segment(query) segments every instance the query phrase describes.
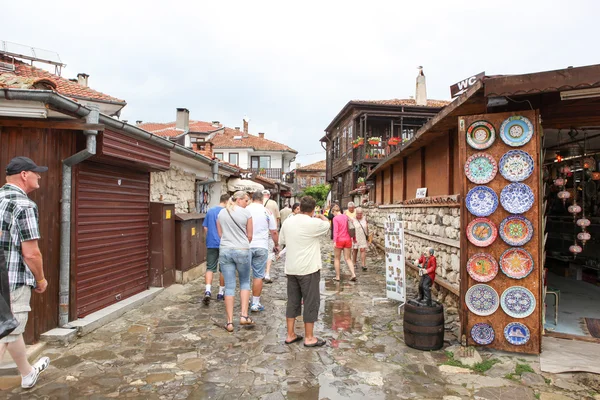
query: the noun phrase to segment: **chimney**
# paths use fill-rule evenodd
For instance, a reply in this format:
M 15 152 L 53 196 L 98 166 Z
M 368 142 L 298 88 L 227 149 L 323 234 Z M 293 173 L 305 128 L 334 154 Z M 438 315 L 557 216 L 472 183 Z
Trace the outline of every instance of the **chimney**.
M 258 133 L 259 138 L 264 139 L 265 137 L 265 133 L 263 132 L 259 132 L 261 133 Z
M 187 131 L 189 130 L 189 110 L 185 108 L 177 108 L 176 117 L 176 129 Z
M 77 74 L 78 84 L 84 87 L 88 87 L 88 81 L 89 75 L 84 73 L 79 73 Z
M 243 120 L 243 131 L 246 136 L 248 133 L 248 120 L 249 119 L 245 118 Z
M 136 120 L 136 125 L 141 125 L 143 121 L 141 120 Z
M 416 105 L 425 106 L 427 105 L 426 81 L 426 78 L 423 72 L 423 66 L 418 66 L 419 71 L 418 75 L 416 79 L 416 93 L 415 95 Z
M 215 127 L 219 127 L 220 123 L 220 121 L 212 121 L 212 126 Z
M 237 131 L 240 131 L 240 127 L 235 127 L 236 132 Z

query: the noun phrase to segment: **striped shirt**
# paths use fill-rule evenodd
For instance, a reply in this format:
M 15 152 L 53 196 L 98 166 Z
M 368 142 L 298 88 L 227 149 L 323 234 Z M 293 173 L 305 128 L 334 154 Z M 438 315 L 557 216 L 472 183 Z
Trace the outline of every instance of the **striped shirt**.
M 33 201 L 28 198 L 26 193 L 20 188 L 11 184 L 5 184 L 0 190 L 0 248 L 4 253 L 8 269 L 8 274 L 11 292 L 22 286 L 27 286 L 36 287 L 36 280 L 23 258 L 22 252 L 21 243 L 25 241 L 40 239 L 39 222 L 37 205 Z

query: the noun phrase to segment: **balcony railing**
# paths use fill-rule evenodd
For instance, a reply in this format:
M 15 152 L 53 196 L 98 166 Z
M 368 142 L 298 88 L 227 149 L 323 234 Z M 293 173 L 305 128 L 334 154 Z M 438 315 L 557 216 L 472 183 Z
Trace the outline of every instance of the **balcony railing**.
M 250 170 L 253 174 L 262 176 L 271 179 L 279 181 L 281 181 L 283 172 L 281 168 L 251 168 Z

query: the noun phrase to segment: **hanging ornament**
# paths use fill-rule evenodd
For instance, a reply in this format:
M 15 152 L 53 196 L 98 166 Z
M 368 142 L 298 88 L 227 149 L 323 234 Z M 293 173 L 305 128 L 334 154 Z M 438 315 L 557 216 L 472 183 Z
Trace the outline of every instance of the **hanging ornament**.
M 560 171 L 563 175 L 567 175 L 571 173 L 571 170 L 569 166 L 567 165 L 565 165 L 561 167 Z
M 572 214 L 574 214 L 574 216 L 582 211 L 582 207 L 575 203 L 574 204 L 568 207 L 568 212 Z
M 563 190 L 564 191 L 560 191 L 557 195 L 559 199 L 562 199 L 563 203 L 564 204 L 565 204 L 567 199 L 571 197 L 571 195 L 569 191 Z
M 583 246 L 585 246 L 586 242 L 590 240 L 591 238 L 591 237 L 590 233 L 584 230 L 577 235 L 578 240 L 580 240 L 581 241 Z
M 572 254 L 573 252 L 574 258 L 583 251 L 582 247 L 575 243 L 575 244 L 570 246 L 569 249 L 569 250 Z
M 600 180 L 600 172 L 592 172 L 591 176 L 592 178 L 592 180 Z
M 564 178 L 560 177 L 554 180 L 554 185 L 559 186 L 564 186 L 566 182 Z

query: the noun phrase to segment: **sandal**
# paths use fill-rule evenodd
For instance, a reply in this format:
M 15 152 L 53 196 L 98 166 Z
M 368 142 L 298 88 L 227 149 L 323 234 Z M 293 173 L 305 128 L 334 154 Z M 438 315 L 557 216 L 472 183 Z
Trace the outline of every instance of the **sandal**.
M 350 277 L 350 281 L 355 282 L 357 281 L 357 277 L 355 276 L 351 278 Z
M 315 343 L 309 344 L 304 343 L 304 346 L 307 347 L 320 347 L 325 345 L 326 343 L 326 341 L 322 339 L 318 338 L 317 337 L 317 341 Z
M 251 318 L 248 316 L 240 316 L 240 325 L 246 325 L 246 326 L 250 325 L 254 325 L 255 323 L 252 318 Z M 241 320 L 244 319 L 244 321 Z
M 303 336 L 297 335 L 296 334 L 296 338 L 290 341 L 285 341 L 283 342 L 287 345 L 295 343 L 300 341 L 304 339 Z
M 234 327 L 232 322 L 229 322 L 224 326 L 223 327 L 227 332 L 232 333 L 234 332 Z M 228 327 L 232 326 L 231 327 L 231 328 Z
M 335 278 L 335 277 L 331 280 L 338 282 L 340 282 L 340 279 L 339 278 Z
M 367 267 L 363 266 L 362 269 L 362 271 L 367 271 Z

